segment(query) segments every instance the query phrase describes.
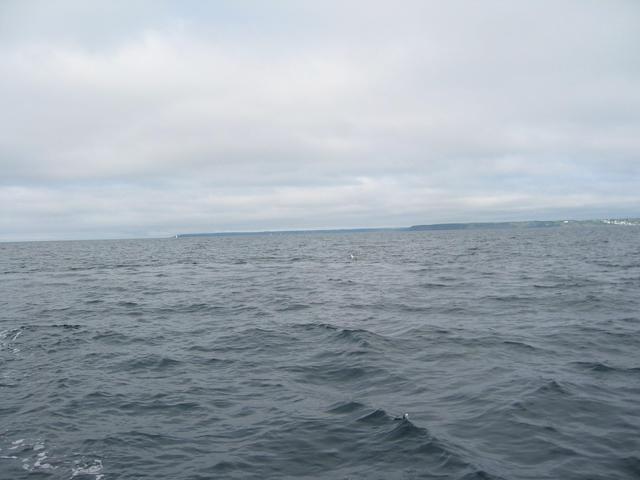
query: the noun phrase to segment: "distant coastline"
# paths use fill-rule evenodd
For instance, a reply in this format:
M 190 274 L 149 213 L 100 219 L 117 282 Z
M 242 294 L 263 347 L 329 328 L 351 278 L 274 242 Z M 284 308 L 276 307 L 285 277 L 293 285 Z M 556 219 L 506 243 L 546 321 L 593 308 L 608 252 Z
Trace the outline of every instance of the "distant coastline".
M 640 226 L 640 218 L 626 218 L 624 219 L 608 219 L 586 220 L 563 220 L 541 221 L 492 222 L 452 223 L 417 225 L 411 226 L 406 230 L 413 231 L 452 230 L 483 229 L 514 229 L 545 228 L 575 226 L 591 226 L 614 225 L 621 225 Z
M 176 234 L 174 238 L 197 237 L 209 237 L 232 236 L 248 236 L 271 235 L 313 234 L 315 233 L 319 234 L 364 233 L 386 231 L 407 231 L 410 229 L 406 227 L 392 228 L 383 228 L 364 228 L 342 229 L 332 229 L 308 230 L 300 229 L 302 230 L 258 231 L 236 232 L 222 232 L 200 233 L 194 233 Z
M 415 225 L 407 227 L 385 228 L 358 228 L 346 229 L 292 230 L 274 231 L 220 232 L 188 233 L 176 234 L 174 238 L 207 237 L 244 236 L 275 235 L 308 234 L 333 234 L 364 233 L 388 231 L 406 232 L 419 231 L 470 230 L 489 229 L 517 229 L 546 228 L 576 226 L 608 226 L 613 225 L 640 226 L 640 218 L 617 218 L 616 219 L 572 220 L 532 221 L 449 223 Z

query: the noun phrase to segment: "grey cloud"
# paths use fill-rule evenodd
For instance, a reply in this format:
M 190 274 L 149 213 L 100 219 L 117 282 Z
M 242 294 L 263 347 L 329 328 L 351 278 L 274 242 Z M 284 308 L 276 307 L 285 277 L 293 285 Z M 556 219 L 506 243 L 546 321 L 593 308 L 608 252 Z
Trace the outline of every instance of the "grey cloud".
M 0 229 L 3 238 L 134 235 L 194 230 L 394 225 L 435 221 L 600 214 L 625 215 L 639 208 L 640 152 L 640 61 L 638 56 L 640 8 L 636 2 L 420 2 L 313 2 L 218 2 L 214 4 L 159 2 L 108 3 L 95 10 L 83 2 L 33 2 L 3 2 L 0 14 L 0 144 L 1 188 Z

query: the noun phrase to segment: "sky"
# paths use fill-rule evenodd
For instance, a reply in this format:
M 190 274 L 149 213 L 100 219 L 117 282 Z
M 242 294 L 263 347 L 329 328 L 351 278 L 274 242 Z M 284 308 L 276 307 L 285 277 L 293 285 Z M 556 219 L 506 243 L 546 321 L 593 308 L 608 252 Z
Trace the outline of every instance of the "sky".
M 199 232 L 402 226 L 445 222 L 640 217 L 640 3 L 636 0 L 377 1 L 373 0 L 172 1 L 2 0 L 0 4 L 0 240 L 27 240 L 150 237 Z

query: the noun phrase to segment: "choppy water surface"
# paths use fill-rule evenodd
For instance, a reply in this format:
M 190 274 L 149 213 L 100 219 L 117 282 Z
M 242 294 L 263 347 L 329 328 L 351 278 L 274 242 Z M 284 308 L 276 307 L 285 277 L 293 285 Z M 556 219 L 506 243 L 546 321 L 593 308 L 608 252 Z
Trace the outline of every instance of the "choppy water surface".
M 252 237 L 0 244 L 0 479 L 102 479 L 309 478 L 392 479 L 396 478 L 525 479 L 628 479 L 640 477 L 640 227 L 567 228 L 536 230 L 259 236 Z

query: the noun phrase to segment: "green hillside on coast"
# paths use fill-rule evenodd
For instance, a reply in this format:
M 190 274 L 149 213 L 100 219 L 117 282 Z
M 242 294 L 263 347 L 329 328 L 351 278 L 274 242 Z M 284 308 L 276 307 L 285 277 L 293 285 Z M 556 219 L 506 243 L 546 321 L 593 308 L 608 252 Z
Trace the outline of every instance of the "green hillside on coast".
M 177 234 L 174 238 L 220 236 L 228 236 L 302 234 L 333 234 L 360 233 L 390 231 L 429 231 L 452 230 L 499 229 L 518 229 L 564 227 L 573 226 L 604 226 L 613 225 L 640 226 L 640 218 L 625 218 L 623 219 L 577 220 L 533 221 L 498 222 L 449 223 L 416 225 L 408 227 L 388 228 L 364 228 L 342 229 L 296 230 L 274 231 L 221 232 L 201 233 L 191 233 Z
M 484 222 L 462 223 L 449 223 L 437 224 L 415 225 L 408 228 L 409 231 L 453 230 L 490 229 L 507 229 L 514 228 L 518 229 L 535 228 L 563 227 L 570 226 L 591 226 L 614 225 L 640 226 L 640 218 L 627 218 L 623 219 L 609 219 L 587 220 L 565 220 L 543 221 L 527 221 L 505 222 Z

